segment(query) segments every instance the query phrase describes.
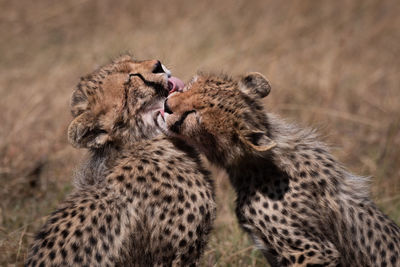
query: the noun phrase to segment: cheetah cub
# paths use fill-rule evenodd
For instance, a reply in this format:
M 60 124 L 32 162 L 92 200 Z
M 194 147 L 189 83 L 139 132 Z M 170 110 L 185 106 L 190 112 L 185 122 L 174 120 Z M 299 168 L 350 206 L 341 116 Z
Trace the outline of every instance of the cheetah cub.
M 169 91 L 181 88 L 183 84 L 180 80 L 170 76 L 170 72 L 157 60 L 138 61 L 128 56 L 124 56 L 82 78 L 72 96 L 71 108 L 74 119 L 69 126 L 68 135 L 70 141 L 75 147 L 89 148 L 90 156 L 76 178 L 76 188 L 50 217 L 37 235 L 26 263 L 27 266 L 196 266 L 204 247 L 215 216 L 215 205 L 212 184 L 195 151 L 182 142 L 162 136 L 156 126 L 155 115 L 162 106 Z
M 319 141 L 313 131 L 300 129 L 281 120 L 270 114 L 265 112 L 259 100 L 269 94 L 270 86 L 266 79 L 259 73 L 251 73 L 238 79 L 208 75 L 197 76 L 181 93 L 172 93 L 165 103 L 164 116 L 158 115 L 158 122 L 169 135 L 178 137 L 192 144 L 205 154 L 209 160 L 227 171 L 231 182 L 237 193 L 237 201 L 236 214 L 241 225 L 251 236 L 256 244 L 262 251 L 272 266 L 399 266 L 400 243 L 400 231 L 398 226 L 380 211 L 368 196 L 365 179 L 349 173 L 328 151 L 327 147 Z

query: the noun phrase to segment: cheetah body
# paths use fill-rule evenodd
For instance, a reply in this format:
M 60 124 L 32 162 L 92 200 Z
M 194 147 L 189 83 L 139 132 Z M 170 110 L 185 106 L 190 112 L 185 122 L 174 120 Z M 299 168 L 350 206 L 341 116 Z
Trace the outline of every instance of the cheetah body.
M 315 133 L 287 123 L 273 115 L 265 112 L 258 99 L 267 96 L 270 90 L 269 84 L 261 74 L 251 73 L 237 80 L 213 75 L 200 75 L 193 80 L 182 93 L 171 95 L 165 105 L 168 111 L 164 118 L 159 118 L 160 123 L 168 134 L 176 136 L 189 142 L 205 154 L 210 161 L 225 169 L 237 194 L 236 212 L 240 225 L 247 231 L 264 254 L 272 266 L 400 266 L 400 228 L 380 211 L 369 197 L 365 179 L 351 174 L 337 161 L 333 158 L 324 144 L 319 142 Z
M 125 56 L 83 78 L 72 96 L 72 111 L 74 119 L 69 128 L 69 139 L 75 146 L 89 149 L 90 155 L 76 177 L 76 188 L 49 218 L 36 237 L 26 263 L 27 266 L 185 266 L 196 265 L 204 247 L 215 215 L 215 207 L 212 184 L 195 151 L 181 141 L 166 138 L 157 131 L 152 119 L 154 107 L 163 102 L 168 92 L 164 92 L 166 85 L 166 74 L 158 61 L 135 61 L 129 56 Z

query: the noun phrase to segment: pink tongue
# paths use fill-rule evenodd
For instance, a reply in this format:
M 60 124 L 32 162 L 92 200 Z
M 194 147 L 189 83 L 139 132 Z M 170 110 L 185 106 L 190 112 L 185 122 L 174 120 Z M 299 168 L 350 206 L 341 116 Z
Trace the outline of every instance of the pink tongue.
M 182 91 L 184 87 L 184 82 L 179 79 L 173 76 L 168 79 L 169 94 L 170 94 L 176 91 Z

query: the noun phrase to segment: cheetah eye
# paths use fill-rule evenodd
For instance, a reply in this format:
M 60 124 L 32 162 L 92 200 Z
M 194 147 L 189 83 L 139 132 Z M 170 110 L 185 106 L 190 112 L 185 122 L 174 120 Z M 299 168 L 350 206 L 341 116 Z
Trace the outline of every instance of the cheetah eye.
M 156 63 L 152 72 L 152 73 L 156 74 L 161 73 L 165 73 L 165 72 L 160 61 L 156 61 L 158 62 Z
M 130 73 L 128 76 L 126 83 L 129 83 L 131 80 L 133 76 L 136 76 L 134 74 Z
M 145 80 L 143 76 L 139 73 L 130 73 L 127 80 L 127 83 L 129 83 L 133 77 L 136 77 L 134 76 L 138 77 L 144 81 Z
M 174 123 L 170 128 L 171 131 L 177 133 L 179 133 L 182 125 L 186 119 L 190 114 L 196 113 L 196 110 L 191 110 L 183 113 L 179 120 Z

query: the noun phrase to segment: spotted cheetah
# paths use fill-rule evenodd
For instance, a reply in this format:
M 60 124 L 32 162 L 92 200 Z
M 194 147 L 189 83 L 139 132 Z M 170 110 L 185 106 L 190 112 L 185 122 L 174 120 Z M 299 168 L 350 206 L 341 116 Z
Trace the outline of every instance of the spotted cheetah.
M 236 214 L 243 229 L 249 233 L 257 246 L 261 249 L 272 266 L 400 266 L 400 228 L 380 211 L 369 197 L 366 179 L 350 173 L 328 152 L 328 148 L 320 142 L 314 131 L 301 129 L 265 112 L 259 100 L 270 93 L 270 85 L 260 73 L 251 73 L 236 79 L 211 75 L 199 75 L 181 92 L 170 95 L 157 119 L 158 123 L 169 135 L 179 137 L 193 145 L 203 152 L 210 161 L 226 170 L 231 182 L 237 193 Z
M 71 108 L 74 119 L 69 126 L 68 133 L 69 140 L 74 146 L 88 149 L 90 154 L 87 161 L 78 173 L 76 179 L 76 188 L 50 217 L 37 235 L 25 266 L 195 266 L 203 250 L 215 216 L 215 207 L 213 186 L 208 173 L 203 167 L 196 152 L 182 141 L 165 138 L 155 126 L 155 113 L 162 105 L 170 90 L 175 90 L 183 84 L 180 80 L 171 76 L 169 71 L 157 60 L 138 61 L 129 56 L 124 56 L 82 78 L 72 96 Z

